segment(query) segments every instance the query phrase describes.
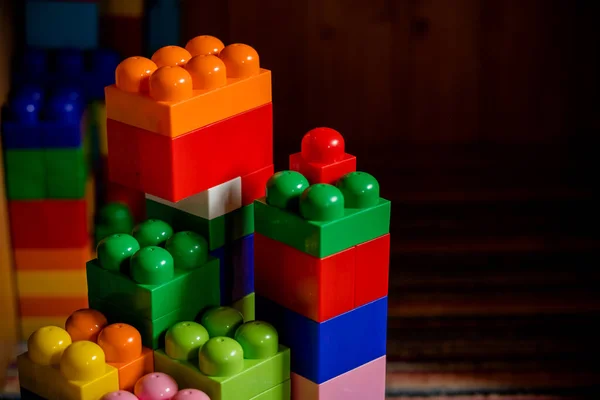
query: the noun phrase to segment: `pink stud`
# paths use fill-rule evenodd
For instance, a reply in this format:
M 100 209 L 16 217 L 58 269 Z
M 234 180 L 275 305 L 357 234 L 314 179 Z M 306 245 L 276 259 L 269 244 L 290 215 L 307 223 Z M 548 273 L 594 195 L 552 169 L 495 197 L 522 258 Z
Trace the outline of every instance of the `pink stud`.
M 138 400 L 138 397 L 136 396 L 132 393 L 126 391 L 120 390 L 118 391 L 112 392 L 105 395 L 100 399 L 103 400 Z
M 136 382 L 134 390 L 135 395 L 141 400 L 165 400 L 172 399 L 178 391 L 178 386 L 174 379 L 165 373 L 155 372 L 145 375 Z
M 171 400 L 210 400 L 209 396 L 203 392 L 199 390 L 195 389 L 185 389 L 180 391 L 176 394 L 176 396 Z

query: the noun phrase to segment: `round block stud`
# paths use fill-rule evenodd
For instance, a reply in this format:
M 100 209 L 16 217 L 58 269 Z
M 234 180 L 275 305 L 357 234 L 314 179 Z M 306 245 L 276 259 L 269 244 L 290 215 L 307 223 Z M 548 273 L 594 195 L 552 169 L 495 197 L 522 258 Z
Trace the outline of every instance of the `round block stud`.
M 204 237 L 194 232 L 188 231 L 184 231 L 174 234 L 166 243 L 165 248 L 173 257 L 175 268 L 186 269 L 193 269 L 199 267 L 207 262 L 208 258 L 208 242 Z
M 150 96 L 157 101 L 172 102 L 183 101 L 193 96 L 193 81 L 188 71 L 181 67 L 177 66 L 165 66 L 158 69 L 150 78 Z
M 191 53 L 192 57 L 200 55 L 218 55 L 224 47 L 223 42 L 217 38 L 213 36 L 207 35 L 202 35 L 193 38 L 186 43 L 185 49 Z
M 127 233 L 131 232 L 134 226 L 134 221 L 133 216 L 127 205 L 119 202 L 111 202 L 100 208 L 98 215 L 98 223 L 110 227 L 113 233 Z
M 305 134 L 301 143 L 301 155 L 304 160 L 311 163 L 328 164 L 343 160 L 345 153 L 345 142 L 343 136 L 337 131 L 330 128 L 320 127 L 312 130 Z
M 233 339 L 228 337 L 214 337 L 209 340 L 201 349 L 199 353 L 199 368 L 201 372 L 208 376 L 223 377 L 235 375 L 243 370 L 243 361 L 244 357 L 241 345 Z
M 57 365 L 60 361 L 66 348 L 72 344 L 72 340 L 66 330 L 55 326 L 47 326 L 38 329 L 30 335 L 27 342 L 28 354 L 29 359 L 36 364 L 41 365 Z
M 117 67 L 115 71 L 115 77 L 116 87 L 126 92 L 137 93 L 149 93 L 149 88 L 150 76 L 158 69 L 157 65 L 149 59 L 144 57 L 129 57 L 121 62 Z
M 135 226 L 132 232 L 133 237 L 137 240 L 142 248 L 148 246 L 163 246 L 167 240 L 173 236 L 173 230 L 171 226 L 162 220 L 156 219 L 149 219 Z
M 141 248 L 131 259 L 131 276 L 133 280 L 140 284 L 153 285 L 158 285 L 170 281 L 174 275 L 174 265 L 173 258 L 170 253 L 161 247 L 153 246 Z
M 227 46 L 219 53 L 219 57 L 224 61 L 227 71 L 227 78 L 246 78 L 259 75 L 260 71 L 260 63 L 258 54 L 255 49 L 247 45 L 237 43 L 239 44 L 232 44 Z
M 184 321 L 174 324 L 167 332 L 165 338 L 165 352 L 170 358 L 178 360 L 192 360 L 198 357 L 199 350 L 210 338 L 207 330 L 201 325 L 192 321 Z
M 101 347 L 105 354 L 106 361 L 112 363 L 124 363 L 132 361 L 138 358 L 142 353 L 142 342 L 140 333 L 137 329 L 130 325 L 122 323 L 110 324 L 102 330 L 98 337 L 98 345 Z
M 79 341 L 72 344 L 66 348 L 60 361 L 60 370 L 62 374 L 67 380 L 78 381 L 90 381 L 98 378 L 104 375 L 106 371 L 105 355 L 100 346 L 95 343 L 88 341 Z
M 44 113 L 47 120 L 75 124 L 80 123 L 83 112 L 83 105 L 81 102 L 81 94 L 76 90 L 71 90 L 65 89 L 54 94 L 48 99 Z
M 291 211 L 297 211 L 300 197 L 303 192 L 309 187 L 309 182 L 303 175 L 295 171 L 286 171 L 288 170 L 278 172 L 271 176 L 267 182 L 266 187 L 266 202 L 271 206 Z
M 364 208 L 376 206 L 379 202 L 380 189 L 378 181 L 370 174 L 363 172 L 351 172 L 341 177 L 336 184 L 337 188 L 342 192 L 346 208 Z
M 181 47 L 177 46 L 166 46 L 159 49 L 153 54 L 151 59 L 159 68 L 165 66 L 184 66 L 192 57 L 189 51 Z
M 134 395 L 135 394 L 122 390 L 118 390 L 120 391 L 116 391 L 109 393 L 105 394 L 101 399 L 102 400 L 138 400 L 138 397 Z
M 137 381 L 134 388 L 134 394 L 141 400 L 166 400 L 171 399 L 178 393 L 178 386 L 175 380 L 166 374 L 158 372 L 154 372 L 144 376 Z
M 210 90 L 225 86 L 227 82 L 226 68 L 224 63 L 221 59 L 214 55 L 198 55 L 200 56 L 195 56 L 186 64 L 185 68 L 192 77 L 193 87 L 196 90 Z
M 97 257 L 101 267 L 108 270 L 126 272 L 129 267 L 131 258 L 136 252 L 140 250 L 140 246 L 137 240 L 132 235 L 117 233 L 109 236 L 100 241 L 96 249 Z
M 33 124 L 39 121 L 44 93 L 41 87 L 30 85 L 20 89 L 11 99 L 9 104 L 10 118 L 13 120 L 21 122 L 25 124 Z
M 238 328 L 235 334 L 235 340 L 239 342 L 244 352 L 244 358 L 249 359 L 265 359 L 273 356 L 277 354 L 279 345 L 278 334 L 275 328 L 271 325 L 262 321 L 251 321 L 244 324 Z
M 344 217 L 344 198 L 342 192 L 335 186 L 327 184 L 316 184 L 311 186 L 302 193 L 300 200 L 300 213 L 304 219 L 312 221 L 330 221 Z
M 243 316 L 239 311 L 231 307 L 221 306 L 219 307 L 215 307 L 208 310 L 202 315 L 200 323 L 206 328 L 211 338 L 219 336 L 225 336 L 233 338 L 238 327 L 243 324 Z
M 107 324 L 107 318 L 100 312 L 93 309 L 81 309 L 72 313 L 66 321 L 65 328 L 73 342 L 84 340 L 96 342 L 101 331 Z
M 173 399 L 174 400 L 210 400 L 210 397 L 205 393 L 199 390 L 195 389 L 183 389 L 185 390 L 180 390 Z

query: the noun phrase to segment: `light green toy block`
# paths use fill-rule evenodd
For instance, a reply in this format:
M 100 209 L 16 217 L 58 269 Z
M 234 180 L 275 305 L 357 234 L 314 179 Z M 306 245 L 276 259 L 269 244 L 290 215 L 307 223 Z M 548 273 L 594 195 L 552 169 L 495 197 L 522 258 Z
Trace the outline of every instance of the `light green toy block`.
M 262 393 L 257 396 L 251 398 L 250 400 L 289 400 L 291 397 L 291 379 L 278 385 L 277 386 Z
M 174 277 L 165 283 L 154 285 L 139 284 L 122 272 L 109 270 L 101 267 L 97 259 L 92 260 L 87 263 L 88 296 L 94 298 L 119 306 L 128 313 L 137 315 L 142 319 L 155 320 L 179 309 L 190 310 L 197 313 L 209 306 L 215 306 L 220 304 L 220 276 L 219 259 L 209 256 L 209 260 L 202 266 L 189 270 L 175 268 Z
M 155 371 L 166 373 L 175 379 L 180 387 L 193 388 L 204 391 L 212 400 L 247 400 L 256 398 L 261 400 L 274 399 L 284 399 L 289 397 L 270 397 L 267 391 L 274 389 L 273 396 L 280 392 L 285 392 L 285 388 L 275 389 L 283 383 L 288 382 L 290 378 L 290 350 L 286 347 L 280 345 L 278 353 L 270 358 L 252 360 L 244 358 L 244 366 L 242 371 L 232 376 L 224 377 L 210 377 L 203 374 L 197 366 L 197 359 L 194 363 L 187 361 L 180 361 L 172 359 L 162 350 L 155 351 Z
M 179 231 L 190 230 L 202 235 L 207 238 L 210 250 L 214 250 L 254 232 L 254 206 L 251 204 L 219 217 L 211 219 L 205 219 L 154 201 L 146 198 L 146 210 L 148 218 L 160 219 L 171 225 L 175 231 Z
M 47 192 L 46 173 L 44 159 L 44 150 L 39 150 L 6 149 L 4 154 L 7 194 L 8 200 L 26 200 L 43 199 L 47 197 Z
M 69 199 L 83 198 L 85 194 L 87 175 L 87 167 L 84 152 L 82 148 L 75 148 L 71 149 L 47 149 L 44 151 L 47 185 L 48 198 Z
M 236 301 L 232 305 L 232 307 L 238 310 L 243 315 L 245 323 L 246 322 L 255 320 L 255 293 L 251 293 Z

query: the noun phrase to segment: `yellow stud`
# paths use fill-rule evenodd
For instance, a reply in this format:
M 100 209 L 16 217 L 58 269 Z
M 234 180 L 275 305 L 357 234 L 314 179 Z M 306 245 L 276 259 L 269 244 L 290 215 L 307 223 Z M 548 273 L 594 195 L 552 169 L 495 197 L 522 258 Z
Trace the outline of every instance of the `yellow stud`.
M 65 350 L 72 342 L 71 338 L 67 331 L 59 327 L 53 326 L 47 326 L 38 329 L 28 338 L 28 356 L 31 361 L 39 365 L 55 365 L 59 363 Z
M 72 344 L 64 351 L 63 356 L 60 362 L 60 370 L 62 374 L 67 380 L 76 381 L 90 381 L 98 378 L 104 375 L 106 371 L 105 355 L 101 347 L 95 343 L 88 341 L 79 341 Z

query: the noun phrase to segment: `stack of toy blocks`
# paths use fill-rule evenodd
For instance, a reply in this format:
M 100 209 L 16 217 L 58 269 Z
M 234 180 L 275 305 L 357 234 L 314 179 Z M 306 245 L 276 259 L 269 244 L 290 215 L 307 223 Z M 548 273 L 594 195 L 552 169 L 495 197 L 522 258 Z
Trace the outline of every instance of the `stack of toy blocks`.
M 124 60 L 116 69 L 116 84 L 106 88 L 106 98 L 109 174 L 112 181 L 146 194 L 146 216 L 169 223 L 175 230 L 193 231 L 206 237 L 211 254 L 221 259 L 221 304 L 236 304 L 251 320 L 253 309 L 253 200 L 264 195 L 266 181 L 273 171 L 272 136 L 271 72 L 260 67 L 258 54 L 253 48 L 242 44 L 232 44 L 226 47 L 216 37 L 200 36 L 189 41 L 185 48 L 170 45 L 157 50 L 151 58 L 134 57 Z
M 280 335 L 281 342 L 292 349 L 292 397 L 299 400 L 324 399 L 385 399 L 386 340 L 389 245 L 390 202 L 380 197 L 378 181 L 365 172 L 356 172 L 356 158 L 345 153 L 343 136 L 331 129 L 319 128 L 307 133 L 302 141 L 302 152 L 290 156 L 290 170 L 275 173 L 267 182 L 266 197 L 255 201 L 255 258 L 256 316 L 274 325 Z

